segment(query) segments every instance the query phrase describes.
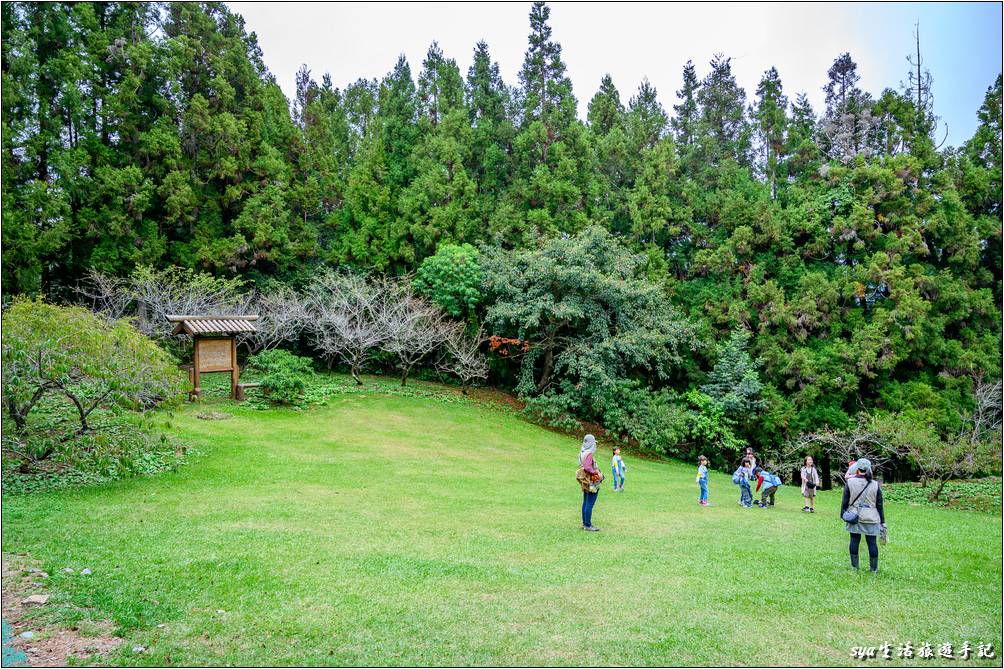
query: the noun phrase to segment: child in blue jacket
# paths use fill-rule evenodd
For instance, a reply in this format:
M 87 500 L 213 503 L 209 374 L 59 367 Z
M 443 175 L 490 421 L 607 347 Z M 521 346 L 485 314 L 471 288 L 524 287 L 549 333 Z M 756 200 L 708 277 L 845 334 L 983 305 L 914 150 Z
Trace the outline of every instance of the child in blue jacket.
M 758 466 L 754 473 L 757 481 L 757 493 L 763 486 L 762 496 L 759 505 L 762 509 L 774 505 L 774 496 L 778 488 L 781 484 L 780 478 Z
M 696 480 L 700 489 L 699 504 L 703 506 L 708 506 L 708 467 L 709 461 L 705 456 L 701 455 L 698 459 L 699 465 Z
M 740 485 L 740 494 L 739 505 L 748 508 L 752 508 L 752 494 L 750 488 L 750 483 L 752 472 L 749 466 L 749 461 L 744 458 L 741 465 L 733 474 L 733 483 Z
M 621 457 L 619 447 L 613 448 L 612 468 L 614 487 L 614 491 L 624 492 L 624 486 L 626 469 L 626 465 Z

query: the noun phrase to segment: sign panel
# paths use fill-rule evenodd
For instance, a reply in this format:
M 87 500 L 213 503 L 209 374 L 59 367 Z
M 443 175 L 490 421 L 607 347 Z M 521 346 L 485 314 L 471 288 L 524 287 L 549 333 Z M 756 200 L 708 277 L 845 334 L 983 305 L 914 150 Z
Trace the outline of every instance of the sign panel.
M 199 367 L 199 372 L 228 371 L 232 369 L 231 348 L 231 339 L 197 339 Z

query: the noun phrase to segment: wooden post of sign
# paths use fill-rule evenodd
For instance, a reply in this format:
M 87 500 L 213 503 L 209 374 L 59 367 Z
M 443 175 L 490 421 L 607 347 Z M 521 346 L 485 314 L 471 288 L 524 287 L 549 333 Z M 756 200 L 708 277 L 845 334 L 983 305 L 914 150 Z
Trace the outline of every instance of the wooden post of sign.
M 194 355 L 193 360 L 194 364 L 193 373 L 193 397 L 197 400 L 201 398 L 200 373 L 199 336 L 194 336 L 193 341 Z
M 237 388 L 239 380 L 239 370 L 237 362 L 237 355 L 236 338 L 232 337 L 230 341 L 231 343 L 231 399 L 237 400 Z

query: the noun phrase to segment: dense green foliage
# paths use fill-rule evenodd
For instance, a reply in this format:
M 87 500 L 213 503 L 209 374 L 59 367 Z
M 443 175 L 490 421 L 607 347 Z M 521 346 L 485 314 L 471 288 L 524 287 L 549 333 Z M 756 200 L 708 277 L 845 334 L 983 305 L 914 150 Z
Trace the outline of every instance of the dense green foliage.
M 917 483 L 898 483 L 885 486 L 883 492 L 884 500 L 896 502 L 903 502 L 913 505 L 932 506 L 981 511 L 997 514 L 1002 512 L 1002 482 L 1000 477 L 949 482 L 945 485 L 942 495 L 936 500 L 930 500 L 930 487 Z
M 248 359 L 247 370 L 256 374 L 256 378 L 267 399 L 277 404 L 293 405 L 301 401 L 309 380 L 313 375 L 312 361 L 308 358 L 298 356 L 281 349 L 273 349 L 253 355 Z
M 472 315 L 480 302 L 482 281 L 480 262 L 477 250 L 469 244 L 458 245 L 444 244 L 439 247 L 434 255 L 425 259 L 418 269 L 413 285 L 417 293 L 430 299 L 450 316 L 459 317 Z
M 3 466 L 5 485 L 10 481 L 13 491 L 39 485 L 58 485 L 70 480 L 101 480 L 162 469 L 175 461 L 174 446 L 167 443 L 148 417 L 125 410 L 144 410 L 180 397 L 182 376 L 172 358 L 125 320 L 106 321 L 82 307 L 59 307 L 36 300 L 18 299 L 3 312 L 2 376 L 3 380 Z
M 88 416 L 97 408 L 111 406 L 134 409 L 151 407 L 164 400 L 174 399 L 181 390 L 181 376 L 173 359 L 148 338 L 142 335 L 125 320 L 109 322 L 81 307 L 61 307 L 34 300 L 19 299 L 2 313 L 2 326 L 4 334 L 2 347 L 3 395 L 7 417 L 12 420 L 17 431 L 22 434 L 32 431 L 31 413 L 42 399 L 52 395 L 62 396 L 76 410 L 78 420 L 77 435 L 89 432 Z
M 737 84 L 728 56 L 717 54 L 705 70 L 688 61 L 670 114 L 647 79 L 625 103 L 610 76 L 586 105 L 578 104 L 543 3 L 531 6 L 528 45 L 516 87 L 505 84 L 485 42 L 478 43 L 467 75 L 434 43 L 416 72 L 402 56 L 382 81 L 360 79 L 342 89 L 301 69 L 294 101 L 285 100 L 241 18 L 219 3 L 139 4 L 113 3 L 3 4 L 3 286 L 6 294 L 39 293 L 65 299 L 89 268 L 126 277 L 139 265 L 190 267 L 226 278 L 275 279 L 302 286 L 313 266 L 349 266 L 401 275 L 416 272 L 415 288 L 454 316 L 497 328 L 491 334 L 532 342 L 527 355 L 494 359 L 491 380 L 521 390 L 545 415 L 590 417 L 657 449 L 683 444 L 732 450 L 747 442 L 768 450 L 806 431 L 851 428 L 859 412 L 918 412 L 930 417 L 935 436 L 949 440 L 970 408 L 974 376 L 1001 376 L 1001 77 L 989 87 L 975 136 L 959 148 L 936 146 L 932 80 L 911 75 L 903 90 L 864 91 L 851 54 L 839 54 L 820 80 L 826 92 L 825 110 L 812 110 L 805 95 L 785 91 L 779 71 L 769 67 L 751 95 Z M 482 247 L 482 266 L 474 269 L 469 245 Z M 738 336 L 728 351 L 714 345 Z
M 580 439 L 554 433 L 443 388 L 416 383 L 402 389 L 393 377 L 357 386 L 347 375 L 327 407 L 258 409 L 221 399 L 204 407 L 186 406 L 174 420 L 173 436 L 201 452 L 197 466 L 106 486 L 3 498 L 3 550 L 26 554 L 50 575 L 44 586 L 53 596 L 43 610 L 53 622 L 86 628 L 88 619 L 110 619 L 125 642 L 102 665 L 183 666 L 471 665 L 682 666 L 998 666 L 1000 658 L 960 660 L 961 643 L 986 643 L 1001 638 L 1001 515 L 886 502 L 890 544 L 881 547 L 878 576 L 850 572 L 846 534 L 837 518 L 841 491 L 820 492 L 815 515 L 803 513 L 798 487 L 784 485 L 772 510 L 744 509 L 736 505 L 737 489 L 723 472 L 710 473 L 710 508 L 697 505 L 696 464 L 647 460 L 626 452 L 627 492 L 612 494 L 606 482 L 593 512 L 598 535 L 578 530 L 581 493 L 573 477 Z M 953 643 L 956 660 L 897 659 L 897 644 Z M 583 644 L 583 574 L 590 580 L 585 596 L 603 600 L 606 611 L 589 622 L 590 643 Z M 852 646 L 893 644 L 893 660 L 854 660 Z M 823 613 L 821 622 L 806 625 L 806 601 Z M 209 408 L 230 414 L 226 420 L 199 420 Z M 602 439 L 596 459 L 610 463 L 609 444 Z M 441 399 L 413 395 L 420 389 Z

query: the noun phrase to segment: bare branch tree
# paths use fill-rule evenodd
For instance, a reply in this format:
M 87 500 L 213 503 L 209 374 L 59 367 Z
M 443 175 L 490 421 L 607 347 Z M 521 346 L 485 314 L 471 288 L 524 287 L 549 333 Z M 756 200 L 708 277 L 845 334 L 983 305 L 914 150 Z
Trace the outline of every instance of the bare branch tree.
M 129 316 L 134 305 L 134 299 L 129 288 L 129 280 L 104 274 L 91 268 L 86 274 L 84 283 L 77 290 L 78 294 L 90 301 L 91 310 L 103 315 L 111 320 L 117 320 Z
M 259 315 L 255 332 L 243 334 L 238 337 L 238 342 L 246 345 L 251 354 L 274 348 L 288 342 L 296 342 L 307 327 L 310 319 L 305 299 L 290 287 L 281 285 L 267 292 L 256 292 L 249 301 L 248 312 Z
M 383 287 L 363 276 L 329 271 L 316 276 L 309 286 L 307 292 L 307 311 L 310 319 L 309 330 L 311 344 L 331 363 L 337 358 L 349 366 L 352 378 L 361 385 L 360 371 L 374 350 L 380 347 L 387 338 L 381 313 L 384 297 L 381 292 Z
M 411 369 L 425 357 L 443 344 L 449 334 L 448 324 L 445 315 L 440 309 L 424 299 L 415 295 L 408 281 L 391 282 L 386 280 L 382 282 L 384 299 L 380 315 L 386 338 L 380 347 L 385 351 L 396 355 L 401 373 L 401 386 L 405 385 Z
M 485 379 L 488 375 L 488 359 L 479 349 L 487 338 L 483 328 L 479 329 L 473 336 L 467 334 L 462 323 L 451 323 L 444 344 L 444 354 L 437 363 L 437 367 L 440 371 L 455 374 L 461 381 L 461 389 L 463 394 L 467 394 L 467 388 L 474 379 Z
M 158 271 L 148 267 L 139 267 L 129 277 L 122 279 L 107 276 L 92 270 L 88 275 L 88 279 L 78 292 L 92 302 L 92 309 L 113 319 L 128 316 L 135 316 L 134 325 L 142 333 L 155 339 L 166 340 L 171 339 L 173 326 L 166 318 L 168 314 L 195 314 L 232 315 L 247 313 L 251 303 L 251 295 L 245 292 L 241 280 L 223 279 L 181 268 L 166 268 Z
M 962 428 L 962 433 L 972 445 L 981 442 L 998 440 L 999 434 L 1002 427 L 1002 381 L 998 380 L 992 384 L 980 377 L 976 379 L 973 393 L 974 403 L 973 412 Z
M 811 433 L 804 433 L 787 443 L 776 458 L 777 462 L 768 463 L 779 469 L 791 471 L 801 466 L 804 455 L 822 451 L 832 460 L 840 463 L 866 458 L 872 462 L 874 471 L 879 471 L 892 459 L 897 456 L 897 449 L 887 436 L 871 428 L 863 419 L 855 429 L 839 431 L 828 428 Z M 842 475 L 833 478 L 842 485 L 844 480 Z

